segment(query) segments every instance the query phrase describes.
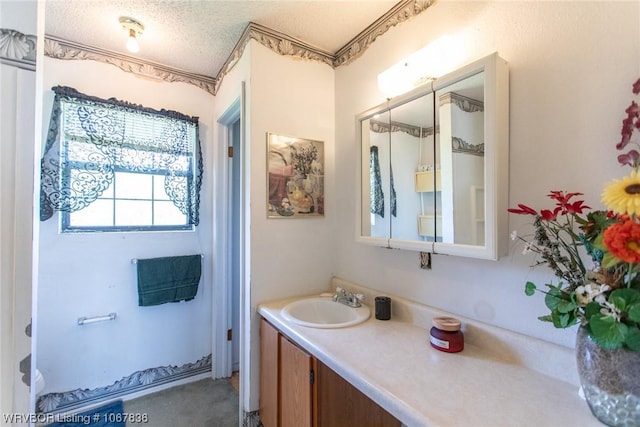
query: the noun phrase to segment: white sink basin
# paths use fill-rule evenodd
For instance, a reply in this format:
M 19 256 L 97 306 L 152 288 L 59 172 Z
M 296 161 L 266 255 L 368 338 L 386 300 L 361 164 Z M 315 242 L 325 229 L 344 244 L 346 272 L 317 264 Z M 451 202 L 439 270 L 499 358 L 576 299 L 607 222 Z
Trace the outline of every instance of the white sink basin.
M 312 297 L 295 301 L 288 304 L 281 311 L 282 316 L 287 320 L 302 326 L 317 328 L 340 328 L 355 325 L 366 321 L 370 315 L 370 309 L 364 305 L 356 309 L 334 301 L 329 297 Z

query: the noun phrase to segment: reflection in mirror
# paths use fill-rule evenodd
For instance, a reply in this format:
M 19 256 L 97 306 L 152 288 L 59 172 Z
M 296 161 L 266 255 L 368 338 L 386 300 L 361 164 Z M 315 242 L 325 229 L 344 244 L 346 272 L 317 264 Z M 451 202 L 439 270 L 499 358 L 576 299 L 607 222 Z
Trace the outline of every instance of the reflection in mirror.
M 385 111 L 377 114 L 361 122 L 362 147 L 369 147 L 363 153 L 363 191 L 370 196 L 362 198 L 362 210 L 363 214 L 362 225 L 362 235 L 387 239 L 390 235 L 390 218 L 395 211 L 395 201 L 394 188 L 391 177 L 390 168 L 390 149 L 389 112 Z
M 505 253 L 508 245 L 508 233 L 506 217 L 508 186 L 508 124 L 509 108 L 508 64 L 494 53 L 358 115 L 358 131 L 362 146 L 360 191 L 361 201 L 358 217 L 361 226 L 358 241 L 368 244 L 395 248 L 496 260 Z
M 442 228 L 437 230 L 442 242 L 449 243 L 475 245 L 483 246 L 485 242 L 484 223 L 484 189 L 485 185 L 484 138 L 484 72 L 483 71 L 435 92 L 438 101 L 437 118 L 439 133 L 439 158 L 441 166 L 441 190 Z
M 436 218 L 435 205 L 435 171 L 439 168 L 434 159 L 434 121 L 433 94 L 430 93 L 390 109 L 390 141 L 391 151 L 390 180 L 392 184 L 391 191 L 396 203 L 392 203 L 391 237 L 395 239 L 434 241 L 436 235 L 435 230 Z

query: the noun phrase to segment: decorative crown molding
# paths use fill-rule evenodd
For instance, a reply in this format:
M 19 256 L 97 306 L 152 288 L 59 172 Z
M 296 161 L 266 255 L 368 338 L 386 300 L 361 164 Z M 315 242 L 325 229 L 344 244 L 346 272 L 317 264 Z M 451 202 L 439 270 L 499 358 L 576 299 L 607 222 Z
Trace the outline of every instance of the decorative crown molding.
M 216 80 L 218 85 L 237 63 L 241 57 L 247 44 L 252 39 L 264 46 L 281 55 L 296 56 L 300 58 L 324 63 L 334 68 L 347 64 L 359 56 L 381 35 L 385 33 L 391 28 L 421 13 L 433 4 L 435 0 L 402 0 L 386 13 L 360 33 L 334 54 L 323 50 L 297 39 L 255 23 L 250 22 L 227 60 L 217 75 Z
M 313 61 L 322 62 L 333 67 L 334 57 L 331 53 L 315 47 L 307 43 L 289 36 L 285 34 L 253 22 L 250 22 L 232 51 L 232 53 L 223 65 L 216 78 L 218 87 L 225 75 L 230 72 L 240 59 L 246 47 L 250 40 L 254 40 L 273 51 L 281 55 L 296 56 L 300 58 Z
M 294 56 L 307 60 L 321 62 L 334 68 L 349 63 L 361 55 L 377 38 L 393 27 L 421 13 L 433 4 L 436 0 L 402 0 L 334 54 L 287 35 L 255 23 L 250 22 L 215 78 L 193 73 L 111 51 L 81 44 L 52 36 L 45 36 L 45 55 L 52 58 L 67 60 L 92 60 L 115 65 L 124 71 L 148 78 L 170 82 L 183 82 L 197 86 L 214 95 L 215 95 L 223 79 L 239 61 L 248 43 L 253 40 L 281 55 Z
M 132 73 L 142 77 L 169 82 L 181 82 L 194 85 L 210 93 L 215 95 L 216 78 L 196 74 L 150 61 L 144 61 L 130 56 L 107 50 L 73 42 L 52 36 L 45 36 L 44 51 L 45 55 L 53 58 L 67 60 L 93 60 L 114 65 L 126 72 Z
M 336 52 L 333 65 L 335 67 L 347 64 L 363 54 L 366 49 L 380 36 L 393 27 L 423 12 L 435 2 L 435 0 L 403 0 L 396 5 Z
M 0 28 L 0 63 L 11 65 L 20 68 L 34 71 L 36 64 L 36 43 L 37 39 L 35 35 L 27 35 L 12 29 Z
M 452 152 L 457 153 L 470 154 L 478 156 L 484 156 L 484 143 L 472 144 L 467 142 L 461 138 L 453 136 L 451 140 L 452 142 Z
M 455 105 L 463 111 L 468 113 L 477 112 L 484 112 L 484 103 L 480 101 L 453 93 L 454 92 L 450 92 L 444 94 L 440 96 L 439 101 L 439 105 L 442 106 L 450 103 Z
M 433 127 L 425 128 L 396 121 L 384 122 L 372 119 L 370 122 L 370 131 L 377 133 L 398 132 L 402 132 L 415 137 L 420 138 L 426 137 L 432 135 L 434 131 Z

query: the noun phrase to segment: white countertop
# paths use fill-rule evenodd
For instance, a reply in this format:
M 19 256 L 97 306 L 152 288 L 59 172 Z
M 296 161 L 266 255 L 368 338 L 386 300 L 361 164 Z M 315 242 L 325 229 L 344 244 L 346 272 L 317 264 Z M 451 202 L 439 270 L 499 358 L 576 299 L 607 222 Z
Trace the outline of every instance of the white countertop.
M 507 359 L 502 360 L 490 351 L 465 341 L 465 349 L 459 353 L 445 353 L 430 347 L 428 330 L 408 322 L 398 320 L 378 321 L 373 315 L 363 324 L 339 329 L 319 329 L 300 326 L 283 319 L 279 311 L 294 298 L 259 305 L 257 312 L 315 357 L 336 372 L 409 427 L 427 426 L 432 427 L 456 426 L 473 427 L 538 427 L 603 426 L 592 415 L 585 401 L 580 398 L 576 386 L 540 373 Z

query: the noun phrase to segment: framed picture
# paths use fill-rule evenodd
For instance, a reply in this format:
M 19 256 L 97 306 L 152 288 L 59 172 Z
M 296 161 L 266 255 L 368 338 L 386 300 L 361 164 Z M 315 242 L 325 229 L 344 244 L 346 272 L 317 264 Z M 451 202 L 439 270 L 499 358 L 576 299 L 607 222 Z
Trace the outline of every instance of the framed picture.
M 267 133 L 267 214 L 269 218 L 302 218 L 324 216 L 324 143 L 319 141 Z

